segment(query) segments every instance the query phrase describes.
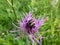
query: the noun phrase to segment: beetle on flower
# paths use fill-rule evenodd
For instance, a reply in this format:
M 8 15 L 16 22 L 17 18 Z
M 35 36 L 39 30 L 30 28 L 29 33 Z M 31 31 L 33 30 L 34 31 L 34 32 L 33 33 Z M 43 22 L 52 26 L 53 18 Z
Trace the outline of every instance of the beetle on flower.
M 42 45 L 42 37 L 39 32 L 39 28 L 44 24 L 45 20 L 43 17 L 41 20 L 39 20 L 34 18 L 32 14 L 32 13 L 29 12 L 26 17 L 21 23 L 21 21 L 19 22 L 20 26 L 20 29 L 23 31 L 22 34 L 27 33 L 27 36 L 33 41 L 31 42 L 36 42 L 41 45 Z M 38 35 L 39 39 L 40 37 L 40 41 L 38 40 L 35 34 L 37 31 Z M 17 40 L 21 35 L 16 38 Z M 16 31 L 15 32 L 18 32 L 18 30 L 14 30 Z M 14 32 L 14 31 L 10 31 L 10 32 Z

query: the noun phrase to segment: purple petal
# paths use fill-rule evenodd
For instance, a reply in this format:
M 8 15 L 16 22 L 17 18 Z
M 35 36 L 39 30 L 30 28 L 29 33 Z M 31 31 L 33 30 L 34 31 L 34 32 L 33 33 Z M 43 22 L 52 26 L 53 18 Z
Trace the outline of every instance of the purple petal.
M 38 36 L 40 37 L 40 45 L 42 45 L 42 36 Z
M 34 28 L 32 28 L 32 33 L 37 32 L 38 31 L 36 27 Z
M 44 24 L 45 20 L 46 19 L 41 19 L 40 22 L 40 26 L 42 26 Z
M 38 29 L 44 24 L 45 20 L 43 19 L 39 20 L 35 20 L 35 24 L 37 30 Z
M 32 13 L 29 12 L 23 22 L 26 23 L 32 18 Z
M 23 22 L 20 22 L 20 28 L 21 30 L 25 30 L 25 28 Z
M 42 39 L 40 39 L 40 45 L 42 45 Z

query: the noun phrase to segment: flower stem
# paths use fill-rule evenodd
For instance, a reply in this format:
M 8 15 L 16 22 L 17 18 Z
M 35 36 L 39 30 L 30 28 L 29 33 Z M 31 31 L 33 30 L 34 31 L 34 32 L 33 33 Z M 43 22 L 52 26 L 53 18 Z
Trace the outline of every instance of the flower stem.
M 34 45 L 35 42 L 31 36 L 31 35 L 28 34 L 28 36 L 31 41 L 32 45 Z
M 13 0 L 11 0 L 12 5 L 12 9 L 14 13 L 15 17 L 16 21 L 17 19 L 17 15 L 15 9 L 13 5 Z
M 42 39 L 43 37 L 39 34 L 41 33 L 37 32 L 40 39 L 40 43 L 38 44 L 42 45 Z
M 17 15 L 15 9 L 13 5 L 13 0 L 11 0 L 11 3 L 10 0 L 7 0 L 7 1 L 12 8 L 13 12 L 15 16 L 16 21 L 17 19 Z

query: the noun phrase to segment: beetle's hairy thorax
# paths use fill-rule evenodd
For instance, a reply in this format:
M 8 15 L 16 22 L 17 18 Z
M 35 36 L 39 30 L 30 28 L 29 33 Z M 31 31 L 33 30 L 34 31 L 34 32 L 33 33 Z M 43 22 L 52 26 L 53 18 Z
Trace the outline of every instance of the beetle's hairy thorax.
M 27 21 L 29 22 L 27 23 L 29 28 L 35 28 L 35 24 L 34 20 L 30 19 L 32 20 Z

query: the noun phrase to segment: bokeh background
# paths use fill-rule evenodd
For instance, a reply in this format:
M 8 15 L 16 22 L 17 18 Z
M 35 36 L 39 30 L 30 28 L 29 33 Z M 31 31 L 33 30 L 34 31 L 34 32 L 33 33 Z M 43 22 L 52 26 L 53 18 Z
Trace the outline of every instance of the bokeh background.
M 21 31 L 17 33 L 11 33 L 8 31 L 13 30 L 17 30 L 19 29 L 12 24 L 13 23 L 18 26 L 20 25 L 18 23 L 17 20 L 21 20 L 20 21 L 24 19 L 25 16 L 26 18 L 26 14 L 29 12 L 32 12 L 35 17 L 35 18 L 40 19 L 43 17 L 46 18 L 47 16 L 47 20 L 44 24 L 39 30 L 41 34 L 43 37 L 47 37 L 48 38 L 43 38 L 43 43 L 42 41 L 43 44 L 41 45 L 60 45 L 60 0 L 0 0 L 0 45 L 31 45 L 31 43 L 29 39 L 27 38 L 25 34 L 20 38 L 17 40 L 13 40 L 16 38 L 16 34 L 20 34 L 21 32 Z M 37 43 L 36 45 L 38 45 Z

